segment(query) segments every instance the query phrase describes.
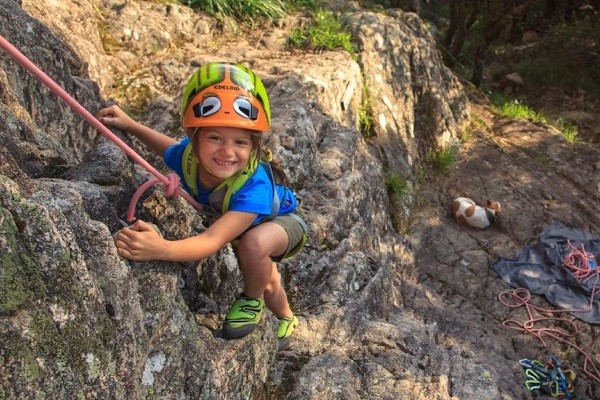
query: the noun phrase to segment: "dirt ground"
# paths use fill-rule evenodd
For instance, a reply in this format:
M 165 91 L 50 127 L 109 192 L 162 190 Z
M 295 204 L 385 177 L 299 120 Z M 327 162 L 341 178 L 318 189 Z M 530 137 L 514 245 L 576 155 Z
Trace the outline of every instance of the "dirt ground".
M 515 120 L 495 115 L 481 92 L 472 92 L 472 119 L 476 122 L 473 136 L 461 146 L 457 160 L 448 174 L 430 173 L 421 193 L 421 203 L 413 223 L 412 240 L 419 243 L 417 265 L 422 283 L 439 293 L 448 304 L 454 305 L 455 314 L 448 317 L 448 331 L 460 330 L 476 347 L 485 346 L 485 337 L 493 338 L 500 354 L 516 359 L 527 358 L 545 362 L 550 355 L 557 355 L 566 367 L 576 371 L 577 377 L 573 383 L 575 399 L 600 399 L 600 374 L 597 366 L 600 360 L 599 330 L 597 326 L 577 319 L 567 313 L 550 314 L 565 320 L 542 322 L 548 328 L 558 328 L 566 332 L 575 332 L 573 336 L 556 337 L 551 331 L 534 334 L 505 326 L 507 319 L 515 320 L 508 324 L 514 328 L 528 319 L 525 307 L 508 308 L 500 302 L 500 295 L 515 290 L 503 280 L 491 267 L 502 258 L 512 259 L 527 245 L 538 242 L 540 234 L 552 223 L 558 221 L 600 237 L 599 179 L 597 171 L 600 166 L 598 145 L 590 133 L 584 134 L 585 140 L 570 145 L 554 127 L 525 120 Z M 500 219 L 488 229 L 480 230 L 459 226 L 450 216 L 450 205 L 453 198 L 459 196 L 470 197 L 480 204 L 488 200 L 500 201 L 502 208 Z M 525 377 L 516 362 L 513 376 L 508 380 L 516 385 L 524 385 Z M 532 295 L 532 302 L 544 308 L 556 309 L 541 296 Z M 550 98 L 547 106 L 556 108 L 568 94 Z M 430 312 L 415 300 L 414 307 L 424 313 Z M 546 317 L 535 312 L 534 317 Z

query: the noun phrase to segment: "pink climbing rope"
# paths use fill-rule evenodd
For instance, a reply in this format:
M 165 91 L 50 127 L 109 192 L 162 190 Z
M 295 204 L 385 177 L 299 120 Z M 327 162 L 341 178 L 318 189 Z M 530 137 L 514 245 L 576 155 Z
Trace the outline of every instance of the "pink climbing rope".
M 142 166 L 155 177 L 139 188 L 131 199 L 127 216 L 128 222 L 133 222 L 135 205 L 144 190 L 157 183 L 163 183 L 165 194 L 175 196 L 181 195 L 185 199 L 193 206 L 198 209 L 202 209 L 202 205 L 180 188 L 178 177 L 174 174 L 169 177 L 163 175 L 111 131 L 72 97 L 63 89 L 1 35 L 0 36 L 0 47 L 5 51 L 16 61 L 36 77 L 104 135 L 119 147 L 136 162 Z
M 138 188 L 132 197 L 128 208 L 127 217 L 128 223 L 134 220 L 135 207 L 141 196 L 147 189 L 156 184 L 161 182 L 164 184 L 159 178 L 152 178 Z M 180 182 L 179 177 L 176 173 L 172 172 L 167 174 L 166 178 L 168 182 L 163 189 L 166 196 L 175 197 L 178 195 L 177 191 L 180 187 Z
M 503 326 L 530 334 L 538 338 L 544 347 L 547 347 L 543 337 L 547 336 L 567 345 L 576 350 L 584 357 L 583 371 L 588 377 L 600 383 L 600 371 L 595 364 L 593 359 L 587 350 L 578 346 L 568 339 L 574 338 L 579 333 L 576 323 L 572 319 L 553 317 L 552 314 L 568 312 L 588 312 L 592 310 L 595 296 L 600 292 L 600 274 L 593 258 L 593 254 L 586 252 L 583 245 L 575 246 L 568 241 L 570 252 L 563 258 L 563 266 L 569 270 L 579 281 L 584 281 L 595 275 L 595 279 L 588 307 L 584 309 L 544 309 L 531 303 L 531 293 L 526 288 L 518 288 L 511 291 L 501 292 L 498 297 L 499 301 L 507 307 L 512 308 L 524 307 L 528 318 L 525 322 L 520 322 L 514 319 L 508 319 L 502 322 Z M 567 326 L 566 330 L 543 326 L 548 324 Z M 600 362 L 600 356 L 596 355 L 596 362 Z M 542 316 L 536 317 L 533 311 Z
M 572 245 L 570 241 L 566 241 L 571 251 L 565 257 L 563 261 L 564 265 L 578 281 L 584 281 L 596 274 L 598 274 L 596 265 L 593 254 L 585 251 L 583 244 L 576 246 Z

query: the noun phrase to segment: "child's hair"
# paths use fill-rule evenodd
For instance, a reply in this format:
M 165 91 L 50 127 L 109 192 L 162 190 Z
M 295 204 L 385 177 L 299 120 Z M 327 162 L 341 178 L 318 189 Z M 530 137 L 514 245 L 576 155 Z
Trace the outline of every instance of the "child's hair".
M 288 178 L 282 167 L 280 162 L 272 159 L 272 155 L 268 150 L 269 157 L 264 156 L 268 152 L 263 152 L 262 143 L 263 136 L 261 132 L 251 132 L 251 138 L 253 147 L 253 151 L 262 159 L 266 159 L 269 163 L 273 172 L 273 177 L 276 183 L 280 185 L 287 186 L 291 186 Z

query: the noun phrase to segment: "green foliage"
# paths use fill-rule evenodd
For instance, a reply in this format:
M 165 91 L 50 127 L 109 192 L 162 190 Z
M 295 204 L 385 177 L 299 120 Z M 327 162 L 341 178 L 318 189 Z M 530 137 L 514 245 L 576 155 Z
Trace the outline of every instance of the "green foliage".
M 579 142 L 580 138 L 578 135 L 578 133 L 577 129 L 573 126 L 569 126 L 569 127 L 563 130 L 561 130 L 564 137 L 567 141 L 568 142 L 572 144 Z
M 308 41 L 308 35 L 307 30 L 303 29 L 294 29 L 291 33 L 288 42 L 290 46 L 300 48 L 300 47 L 304 47 L 305 45 Z
M 284 1 L 286 4 L 288 9 L 291 11 L 305 10 L 314 11 L 318 10 L 320 6 L 320 0 L 286 0 Z
M 479 18 L 468 31 L 463 45 L 458 55 L 454 61 L 454 71 L 458 76 L 467 81 L 472 77 L 473 71 L 473 63 L 475 51 L 483 32 L 484 22 Z
M 312 14 L 313 22 L 310 27 L 295 29 L 291 32 L 289 40 L 290 46 L 298 48 L 304 48 L 316 50 L 324 50 L 343 49 L 353 55 L 356 55 L 356 49 L 352 41 L 351 35 L 331 11 L 318 10 Z
M 516 62 L 512 66 L 514 71 L 519 72 L 528 86 L 541 88 L 547 86 L 561 87 L 564 91 L 573 91 L 577 89 L 582 89 L 589 95 L 596 97 L 600 96 L 600 54 L 597 47 L 600 42 L 600 29 L 596 28 L 600 19 L 597 15 L 593 20 L 581 20 L 569 25 L 563 24 L 552 26 L 545 38 L 532 48 L 527 58 Z
M 543 116 L 520 101 L 516 99 L 511 99 L 504 95 L 497 93 L 493 93 L 490 97 L 490 101 L 492 102 L 494 111 L 500 115 L 503 116 L 512 118 L 527 119 L 542 123 L 546 123 L 546 120 Z
M 443 174 L 447 174 L 452 166 L 456 160 L 457 156 L 457 148 L 453 146 L 432 151 L 429 156 L 429 160 L 433 167 L 437 170 Z
M 368 105 L 363 104 L 359 110 L 359 127 L 360 131 L 364 136 L 368 138 L 374 136 L 373 129 L 374 131 L 374 126 L 373 121 L 372 114 Z
M 475 114 L 471 115 L 471 122 L 463 131 L 459 132 L 458 137 L 463 143 L 467 143 L 471 141 L 475 135 L 475 132 L 479 130 L 485 130 L 487 127 L 485 122 L 480 117 Z
M 480 39 L 483 34 L 484 26 L 484 21 L 480 18 L 478 18 L 473 25 L 469 30 L 465 39 L 465 42 L 459 54 L 459 62 L 468 64 L 472 64 L 474 54 Z
M 359 113 L 359 129 L 365 138 L 369 138 L 375 136 L 373 116 L 371 106 L 371 102 L 369 89 L 367 83 L 367 81 L 363 74 L 363 81 L 362 94 L 361 105 L 358 111 Z
M 386 177 L 385 182 L 389 190 L 395 195 L 399 197 L 403 197 L 406 194 L 408 185 L 406 180 L 397 172 L 393 172 Z
M 471 138 L 472 140 L 474 134 L 472 126 L 469 126 L 459 133 L 458 137 L 461 141 L 465 143 L 471 141 Z
M 231 18 L 239 22 L 252 21 L 257 18 L 265 18 L 271 22 L 279 19 L 291 12 L 302 10 L 317 10 L 320 6 L 320 0 L 181 0 L 181 3 L 200 10 L 214 16 Z
M 518 100 L 509 98 L 503 95 L 495 93 L 490 96 L 490 100 L 493 105 L 493 110 L 500 115 L 507 117 L 513 118 L 528 119 L 532 121 L 551 125 L 560 130 L 564 138 L 571 144 L 578 142 L 580 139 L 577 128 L 572 124 L 562 118 L 553 118 L 544 116 L 532 109 Z
M 580 137 L 579 137 L 577 128 L 575 126 L 561 118 L 558 118 L 554 123 L 557 127 L 562 133 L 563 137 L 565 138 L 568 143 L 572 144 L 576 143 L 580 141 Z
M 237 21 L 241 21 L 252 20 L 256 18 L 266 18 L 271 21 L 276 20 L 286 15 L 286 4 L 281 0 L 182 0 L 182 3 L 201 10 L 209 14 L 217 16 L 223 16 L 232 18 Z
M 498 78 L 508 73 L 516 72 L 523 78 L 528 92 L 535 93 L 543 92 L 545 88 L 552 87 L 568 93 L 581 89 L 585 91 L 586 95 L 592 98 L 600 98 L 600 52 L 598 52 L 598 43 L 600 43 L 600 30 L 597 26 L 600 22 L 600 14 L 596 13 L 587 17 L 575 19 L 567 24 L 562 19 L 558 22 L 546 20 L 539 16 L 536 25 L 549 24 L 547 32 L 541 35 L 539 41 L 526 46 L 519 46 L 516 52 L 514 44 L 499 43 L 493 49 L 496 67 L 490 72 L 494 78 Z
M 545 116 L 530 108 L 518 100 L 509 98 L 503 95 L 495 93 L 490 96 L 490 100 L 493 105 L 493 110 L 497 113 L 505 117 L 526 119 L 544 124 L 548 124 L 553 126 L 560 130 L 565 139 L 571 144 L 576 143 L 580 140 L 579 133 L 574 125 L 564 120 L 564 118 L 554 118 Z

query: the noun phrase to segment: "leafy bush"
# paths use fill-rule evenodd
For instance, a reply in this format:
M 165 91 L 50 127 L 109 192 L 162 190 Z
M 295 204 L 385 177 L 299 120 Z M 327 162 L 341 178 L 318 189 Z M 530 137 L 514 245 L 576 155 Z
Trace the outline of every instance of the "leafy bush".
M 519 72 L 530 85 L 539 87 L 550 86 L 560 86 L 569 91 L 576 89 L 584 89 L 589 95 L 600 96 L 600 55 L 598 51 L 598 43 L 600 43 L 600 31 L 597 26 L 600 19 L 597 15 L 594 19 L 579 21 L 571 25 L 562 24 L 551 27 L 546 37 L 540 42 L 530 58 L 515 64 L 515 71 Z
M 285 2 L 288 6 L 290 10 L 305 10 L 314 11 L 318 10 L 321 4 L 319 0 L 285 0 Z

